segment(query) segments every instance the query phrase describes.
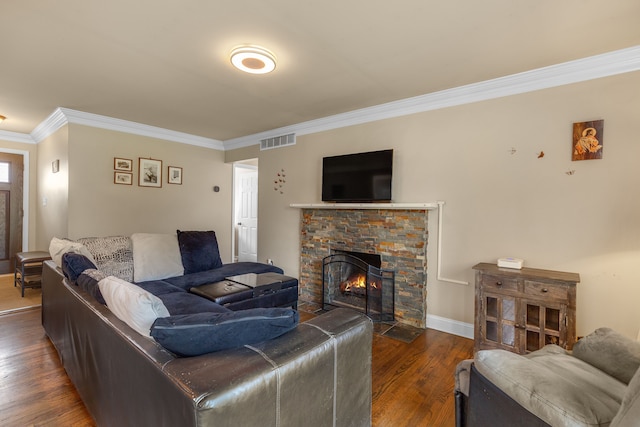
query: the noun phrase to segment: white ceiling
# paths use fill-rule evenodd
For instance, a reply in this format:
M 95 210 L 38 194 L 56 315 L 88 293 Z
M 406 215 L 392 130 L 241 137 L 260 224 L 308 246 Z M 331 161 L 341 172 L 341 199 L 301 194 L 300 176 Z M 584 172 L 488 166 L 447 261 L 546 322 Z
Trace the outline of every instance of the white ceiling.
M 640 0 L 400 0 L 393 2 L 386 0 L 243 0 L 225 1 L 203 0 L 15 0 L 2 2 L 0 14 L 0 114 L 8 117 L 0 126 L 0 131 L 29 134 L 59 107 L 160 127 L 201 137 L 224 141 L 333 115 L 640 45 Z M 279 61 L 275 73 L 259 76 L 240 73 L 231 67 L 227 55 L 234 46 L 247 43 L 263 45 L 275 53 Z

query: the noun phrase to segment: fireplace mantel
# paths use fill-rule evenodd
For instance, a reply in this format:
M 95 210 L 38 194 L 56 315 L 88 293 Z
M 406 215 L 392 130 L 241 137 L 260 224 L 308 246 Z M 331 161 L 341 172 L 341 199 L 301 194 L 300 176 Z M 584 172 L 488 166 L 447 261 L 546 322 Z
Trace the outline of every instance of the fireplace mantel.
M 410 210 L 433 210 L 439 208 L 439 202 L 429 202 L 427 203 L 326 203 L 304 204 L 290 204 L 290 207 L 302 209 L 377 209 Z

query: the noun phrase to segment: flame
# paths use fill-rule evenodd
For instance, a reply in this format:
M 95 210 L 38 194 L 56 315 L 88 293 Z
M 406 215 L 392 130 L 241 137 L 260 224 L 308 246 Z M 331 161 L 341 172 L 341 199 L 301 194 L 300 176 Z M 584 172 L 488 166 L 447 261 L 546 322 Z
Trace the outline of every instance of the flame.
M 362 289 L 367 286 L 366 279 L 366 275 L 358 275 L 355 279 L 346 281 L 341 284 L 340 289 L 343 292 L 348 292 L 354 289 Z M 380 284 L 375 281 L 369 282 L 369 287 L 375 289 L 379 289 Z

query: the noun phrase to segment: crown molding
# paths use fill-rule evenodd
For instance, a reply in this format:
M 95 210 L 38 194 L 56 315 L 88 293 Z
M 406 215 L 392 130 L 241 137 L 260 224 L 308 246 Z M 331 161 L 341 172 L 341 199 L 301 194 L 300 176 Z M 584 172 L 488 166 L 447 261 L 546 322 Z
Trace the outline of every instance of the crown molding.
M 591 80 L 640 70 L 640 45 L 629 48 L 528 71 L 494 79 L 383 104 L 327 117 L 224 141 L 225 150 L 240 148 L 255 145 L 262 139 L 286 133 L 294 133 L 298 136 L 381 120 L 504 97 Z
M 29 144 L 36 144 L 31 135 L 27 134 L 8 131 L 4 131 L 0 130 L 0 140 Z
M 31 144 L 37 144 L 68 123 L 78 124 L 220 150 L 227 150 L 256 145 L 263 139 L 294 132 L 298 136 L 424 112 L 504 97 L 636 71 L 640 71 L 640 45 L 628 48 L 476 83 L 339 114 L 224 141 L 201 137 L 185 133 L 61 107 L 56 110 L 29 134 L 24 134 L 0 130 L 0 139 Z
M 224 149 L 223 143 L 220 141 L 157 127 L 142 124 L 125 120 L 59 107 L 50 116 L 37 126 L 31 134 L 32 140 L 38 143 L 49 136 L 66 124 L 77 124 L 154 138 L 209 148 L 220 150 Z

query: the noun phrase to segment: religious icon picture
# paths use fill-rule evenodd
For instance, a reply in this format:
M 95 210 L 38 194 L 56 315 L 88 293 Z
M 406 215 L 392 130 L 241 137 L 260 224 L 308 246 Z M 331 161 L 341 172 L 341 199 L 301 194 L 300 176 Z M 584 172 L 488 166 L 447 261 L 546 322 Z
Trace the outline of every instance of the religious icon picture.
M 603 136 L 604 120 L 582 122 L 573 124 L 572 155 L 572 161 L 598 159 L 602 159 L 603 151 Z

